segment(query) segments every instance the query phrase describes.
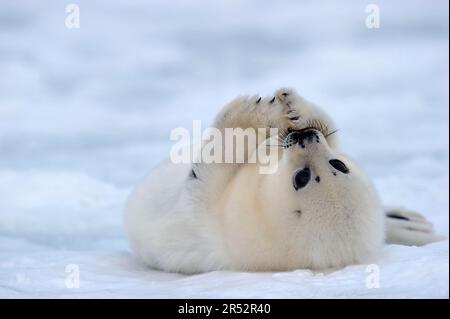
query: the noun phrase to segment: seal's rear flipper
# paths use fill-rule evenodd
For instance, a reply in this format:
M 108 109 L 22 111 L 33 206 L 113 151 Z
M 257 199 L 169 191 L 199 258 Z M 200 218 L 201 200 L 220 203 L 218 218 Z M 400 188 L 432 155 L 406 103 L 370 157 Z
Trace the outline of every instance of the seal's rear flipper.
M 390 208 L 386 210 L 386 243 L 391 244 L 398 244 L 412 246 L 420 246 L 446 239 L 445 237 L 434 233 L 433 225 L 423 216 L 417 213 L 399 208 Z

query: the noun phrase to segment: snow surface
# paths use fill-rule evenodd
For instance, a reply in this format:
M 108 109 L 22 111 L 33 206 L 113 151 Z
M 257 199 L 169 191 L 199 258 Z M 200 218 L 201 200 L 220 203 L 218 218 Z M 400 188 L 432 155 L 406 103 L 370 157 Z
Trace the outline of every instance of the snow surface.
M 167 156 L 170 148 L 169 131 L 176 127 L 191 127 L 193 119 L 202 119 L 207 126 L 222 105 L 240 93 L 269 94 L 281 86 L 293 86 L 307 98 L 323 106 L 337 120 L 345 151 L 361 162 L 375 182 L 385 203 L 402 206 L 422 212 L 436 225 L 437 232 L 449 236 L 449 186 L 448 1 L 376 1 L 381 10 L 381 29 L 366 29 L 365 1 L 244 1 L 77 1 L 81 11 L 81 28 L 68 30 L 64 24 L 66 3 L 62 1 L 16 1 L 2 1 L 0 12 L 0 297 L 14 298 L 85 297 L 278 297 L 295 298 L 318 297 L 449 297 L 448 240 L 422 247 L 387 246 L 379 258 L 380 288 L 369 289 L 366 285 L 370 271 L 365 265 L 353 265 L 341 270 L 317 273 L 306 270 L 276 273 L 215 272 L 191 276 L 149 270 L 135 260 L 129 251 L 122 224 L 122 212 L 126 198 L 135 183 L 154 165 Z M 66 265 L 77 264 L 80 272 L 80 288 L 67 288 Z

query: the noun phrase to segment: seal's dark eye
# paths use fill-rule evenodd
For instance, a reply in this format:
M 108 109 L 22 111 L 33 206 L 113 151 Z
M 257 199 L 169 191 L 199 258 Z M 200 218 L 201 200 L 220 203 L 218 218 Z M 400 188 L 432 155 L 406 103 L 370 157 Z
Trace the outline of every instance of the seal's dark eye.
M 302 170 L 298 171 L 294 176 L 293 183 L 295 190 L 302 188 L 307 185 L 311 177 L 311 173 L 309 168 L 307 167 Z
M 343 173 L 348 174 L 349 172 L 349 170 L 343 162 L 337 159 L 333 159 L 329 161 L 330 165 L 339 171 Z

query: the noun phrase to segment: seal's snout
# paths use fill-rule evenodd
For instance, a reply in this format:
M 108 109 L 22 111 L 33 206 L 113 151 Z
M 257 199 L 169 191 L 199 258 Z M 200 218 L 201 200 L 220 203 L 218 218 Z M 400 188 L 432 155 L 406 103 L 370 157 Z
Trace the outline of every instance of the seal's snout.
M 321 133 L 318 130 L 314 129 L 308 129 L 304 130 L 294 131 L 290 133 L 289 133 L 284 142 L 284 147 L 287 148 L 297 144 L 304 148 L 307 146 L 305 145 L 316 143 L 320 143 L 321 139 L 320 137 Z
M 301 146 L 303 149 L 305 146 L 305 144 L 320 143 L 320 132 L 314 129 L 310 129 L 303 131 L 300 133 L 300 137 L 298 142 Z

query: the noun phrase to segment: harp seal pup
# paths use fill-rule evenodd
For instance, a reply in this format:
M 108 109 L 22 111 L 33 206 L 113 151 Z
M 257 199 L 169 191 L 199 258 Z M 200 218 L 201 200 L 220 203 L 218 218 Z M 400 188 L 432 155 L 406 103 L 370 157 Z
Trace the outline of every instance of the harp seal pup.
M 263 148 L 275 147 L 278 156 L 277 169 L 273 174 L 260 174 L 261 163 L 219 164 L 221 163 L 175 164 L 168 159 L 156 167 L 131 193 L 125 213 L 125 224 L 132 249 L 139 258 L 153 268 L 172 272 L 195 273 L 217 270 L 276 271 L 305 268 L 316 270 L 343 267 L 350 264 L 368 262 L 376 256 L 385 242 L 412 245 L 420 245 L 440 239 L 432 231 L 432 225 L 419 214 L 401 209 L 384 209 L 374 187 L 359 165 L 339 151 L 335 124 L 327 114 L 318 107 L 301 97 L 293 89 L 278 89 L 273 97 L 243 96 L 237 98 L 224 107 L 216 118 L 213 126 L 222 132 L 227 128 L 258 128 L 277 127 L 282 134 L 264 136 L 260 144 L 246 146 L 243 151 L 249 154 Z

